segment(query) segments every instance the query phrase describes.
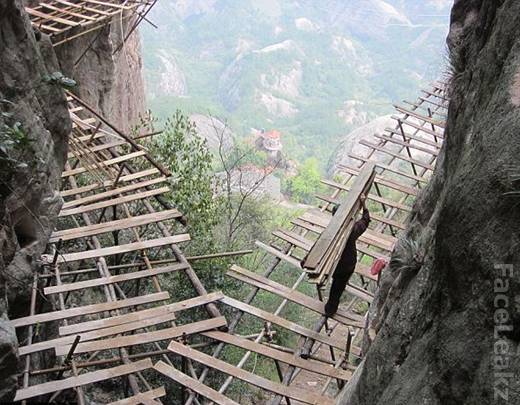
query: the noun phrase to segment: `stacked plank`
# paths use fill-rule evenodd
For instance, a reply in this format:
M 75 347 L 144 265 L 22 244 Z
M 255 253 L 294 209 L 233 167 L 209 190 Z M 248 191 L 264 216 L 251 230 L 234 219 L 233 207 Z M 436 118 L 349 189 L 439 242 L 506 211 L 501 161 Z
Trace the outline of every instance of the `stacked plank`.
M 25 367 L 15 401 L 38 399 L 42 402 L 50 402 L 69 389 L 76 393 L 78 404 L 85 401 L 83 389 L 90 385 L 113 379 L 127 379 L 133 395 L 123 403 L 158 402 L 165 392 L 163 387 L 152 388 L 143 373 L 153 371 L 152 358 L 168 354 L 167 344 L 176 339 L 184 339 L 188 336 L 217 330 L 228 324 L 215 305 L 224 296 L 219 293 L 208 294 L 178 246 L 191 238 L 183 230 L 184 217 L 161 197 L 167 193 L 170 173 L 152 158 L 145 149 L 119 130 L 76 96 L 68 94 L 69 109 L 74 125 L 70 135 L 68 160 L 62 176 L 63 183 L 61 194 L 64 200 L 57 227 L 50 237 L 50 253 L 42 257 L 43 272 L 35 275 L 30 311 L 27 316 L 9 321 L 26 339 L 18 350 L 25 359 Z M 186 278 L 193 287 L 192 298 L 178 302 L 160 287 L 166 280 Z M 179 311 L 188 311 L 201 306 L 206 307 L 206 315 L 192 323 L 176 324 Z M 47 364 L 45 369 L 35 369 L 36 359 L 41 353 L 49 359 L 57 358 L 57 362 Z M 35 376 L 49 377 L 49 382 L 39 383 Z M 121 397 L 127 395 L 124 389 L 115 393 Z M 168 357 L 162 358 L 171 365 Z
M 43 33 L 49 35 L 54 46 L 57 46 L 91 32 L 98 30 L 111 23 L 114 17 L 125 18 L 125 19 L 135 15 L 143 15 L 151 5 L 147 2 L 143 1 L 102 0 L 49 0 L 47 1 L 40 1 L 39 4 L 33 7 L 25 7 L 28 14 L 34 27 Z

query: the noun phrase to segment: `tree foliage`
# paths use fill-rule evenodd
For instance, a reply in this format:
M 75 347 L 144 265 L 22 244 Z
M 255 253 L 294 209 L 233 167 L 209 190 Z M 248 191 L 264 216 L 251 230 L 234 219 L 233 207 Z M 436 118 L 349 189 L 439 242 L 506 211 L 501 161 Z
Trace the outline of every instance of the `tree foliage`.
M 318 160 L 315 158 L 309 158 L 304 163 L 300 169 L 298 175 L 289 180 L 289 191 L 293 199 L 298 202 L 311 203 L 316 193 L 321 187 L 320 179 L 321 179 Z

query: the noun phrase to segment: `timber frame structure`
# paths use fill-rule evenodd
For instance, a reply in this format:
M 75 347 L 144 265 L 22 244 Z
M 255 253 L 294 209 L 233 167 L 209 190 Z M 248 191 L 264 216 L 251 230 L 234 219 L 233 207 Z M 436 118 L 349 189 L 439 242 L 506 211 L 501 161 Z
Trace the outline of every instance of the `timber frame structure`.
M 317 195 L 322 204 L 292 220 L 292 228 L 276 230 L 270 242 L 256 241 L 258 267 L 250 270 L 233 264 L 226 274 L 250 293 L 242 301 L 218 291 L 208 292 L 190 264 L 193 260 L 220 255 L 186 258 L 179 245 L 189 242 L 184 215 L 168 203 L 167 193 L 174 192 L 175 175 L 158 163 L 148 150 L 71 92 L 66 95 L 73 127 L 69 139 L 69 151 L 60 193 L 64 200 L 55 231 L 50 236 L 48 253 L 41 258 L 40 272 L 34 274 L 30 306 L 27 316 L 9 321 L 20 338 L 19 353 L 24 363 L 15 402 L 68 402 L 87 403 L 94 389 L 111 391 L 111 404 L 158 404 L 172 387 L 183 391 L 182 401 L 185 405 L 206 403 L 235 404 L 240 401 L 231 389 L 235 383 L 256 388 L 264 401 L 273 404 L 334 404 L 334 397 L 349 379 L 363 354 L 359 344 L 368 329 L 367 310 L 377 289 L 378 277 L 370 273 L 371 262 L 379 258 L 388 261 L 414 201 L 431 176 L 443 142 L 448 100 L 445 83 L 437 82 L 414 101 L 395 106 L 394 125 L 382 134 L 370 134 L 359 142 L 367 150 L 364 154 L 350 154 L 349 163 L 341 164 L 332 179 L 322 181 L 332 189 L 329 195 Z M 114 16 L 135 17 L 127 38 L 156 1 L 84 0 L 50 0 L 27 10 L 35 27 L 49 34 L 56 46 L 109 24 Z M 324 313 L 324 293 L 358 213 L 362 193 L 368 196 L 372 219 L 371 226 L 358 240 L 359 261 L 338 313 L 329 318 Z M 256 374 L 252 359 L 268 359 L 278 378 Z M 166 288 L 173 283 L 192 287 L 181 297 L 172 297 Z M 240 348 L 241 358 L 233 365 L 226 356 L 227 347 Z
M 89 33 L 99 30 L 110 24 L 115 20 L 131 19 L 131 25 L 125 34 L 123 42 L 133 33 L 142 20 L 148 21 L 146 15 L 158 0 L 45 0 L 32 7 L 24 7 L 30 17 L 33 27 L 43 33 L 49 35 L 54 46 L 58 46 Z

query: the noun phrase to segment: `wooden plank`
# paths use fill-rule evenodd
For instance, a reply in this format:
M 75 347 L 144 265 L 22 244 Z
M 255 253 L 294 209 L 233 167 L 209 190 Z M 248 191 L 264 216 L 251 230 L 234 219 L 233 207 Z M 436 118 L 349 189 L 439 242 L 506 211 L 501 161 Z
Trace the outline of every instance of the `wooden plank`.
M 367 199 L 377 202 L 408 212 L 412 212 L 412 207 L 404 204 L 399 203 L 389 199 L 384 198 L 374 194 L 367 194 Z M 340 200 L 329 197 L 330 196 L 317 195 L 316 197 L 319 199 L 329 203 L 338 204 L 340 203 Z M 350 191 L 350 188 L 342 185 L 339 186 L 346 191 Z
M 426 139 L 420 136 L 406 132 L 404 133 L 405 137 L 435 148 L 439 150 L 442 146 L 442 142 L 436 142 L 433 140 Z M 402 136 L 402 131 L 401 133 L 400 129 L 385 128 L 385 131 L 390 133 L 391 134 L 399 136 Z
M 314 209 L 312 210 L 307 211 L 299 217 L 300 219 L 321 227 L 326 228 L 330 222 L 332 215 L 328 214 L 325 214 L 324 212 L 317 210 Z
M 371 213 L 371 219 L 379 222 L 384 223 L 393 227 L 395 227 L 402 230 L 406 229 L 406 227 L 402 222 L 388 218 L 386 217 Z
M 357 251 L 367 255 L 375 259 L 381 259 L 387 262 L 388 264 L 390 261 L 390 257 L 363 246 L 357 246 Z
M 255 245 L 259 247 L 268 253 L 288 263 L 301 270 L 302 269 L 300 263 L 300 261 L 295 258 L 280 251 L 259 241 L 255 241 Z
M 374 281 L 377 281 L 378 279 L 377 275 L 372 275 L 370 271 L 370 267 L 365 265 L 362 263 L 358 262 L 356 265 L 355 269 L 355 273 L 356 273 L 360 276 L 368 278 Z
M 103 10 L 101 10 L 89 7 L 84 4 L 86 4 L 85 2 L 73 3 L 70 2 L 65 0 L 53 0 L 54 2 L 65 5 L 73 7 L 78 7 L 84 10 L 97 14 L 106 16 L 110 16 L 111 14 Z M 68 101 L 72 100 L 72 98 L 71 97 Z
M 320 263 L 324 263 L 325 259 L 328 255 L 333 241 L 339 237 L 342 229 L 348 222 L 352 221 L 359 208 L 359 200 L 360 196 L 368 191 L 375 177 L 375 168 L 374 164 L 366 163 L 362 171 L 355 180 L 352 186 L 351 191 L 341 203 L 336 213 L 332 218 L 324 232 L 320 234 L 318 239 L 309 252 L 301 267 L 307 268 L 312 270 L 317 269 Z
M 59 217 L 63 217 L 85 213 L 104 208 L 141 200 L 167 193 L 170 191 L 169 186 L 159 188 L 133 194 L 96 203 L 63 210 L 60 212 Z
M 93 153 L 120 146 L 127 143 L 123 141 L 115 141 L 113 142 L 100 144 L 100 145 L 89 146 L 81 145 L 84 148 L 79 149 L 75 152 L 69 152 L 67 158 L 68 159 L 73 159 L 83 155 Z M 71 147 L 75 147 L 72 144 Z
M 299 227 L 315 233 L 319 235 L 323 230 L 324 228 L 314 225 L 299 218 L 293 220 L 291 220 L 291 223 Z
M 160 238 L 121 245 L 90 250 L 79 252 L 60 255 L 58 259 L 58 263 L 68 263 L 76 261 L 91 259 L 125 253 L 142 250 L 160 247 L 172 244 L 176 244 L 190 240 L 189 234 L 180 234 L 172 236 Z M 52 260 L 50 255 L 43 255 L 44 260 L 47 259 Z
M 334 401 L 310 391 L 307 391 L 297 388 L 280 384 L 266 379 L 234 366 L 219 359 L 213 357 L 176 342 L 172 341 L 168 347 L 170 351 L 225 373 L 260 388 L 285 397 L 300 401 L 307 404 L 320 405 L 333 405 Z
M 97 329 L 92 331 L 61 337 L 40 342 L 25 346 L 19 347 L 19 355 L 25 355 L 50 349 L 55 349 L 56 347 L 68 344 L 72 344 L 77 336 L 79 335 L 82 342 L 103 338 L 109 336 L 113 336 L 149 327 L 158 325 L 169 322 L 173 322 L 176 318 L 174 311 L 167 311 L 159 315 L 142 320 L 101 329 Z
M 392 252 L 397 240 L 396 238 L 389 239 L 385 237 L 383 233 L 372 231 L 374 230 L 367 229 L 359 239 L 361 242 L 369 244 L 388 252 Z
M 56 380 L 20 389 L 16 393 L 14 400 L 16 402 L 59 391 L 73 388 L 111 379 L 118 377 L 145 370 L 153 367 L 152 361 L 148 358 L 143 360 L 106 369 L 89 372 L 61 380 Z
M 99 165 L 106 168 L 107 167 L 127 161 L 146 155 L 146 151 L 141 150 L 131 153 L 107 160 L 100 162 L 99 161 Z M 79 167 L 79 168 L 68 170 L 62 173 L 61 177 L 64 178 L 77 175 L 89 171 L 89 169 L 83 167 Z
M 437 150 L 434 150 L 422 147 L 415 144 L 410 143 L 410 141 L 406 142 L 395 137 L 389 137 L 384 135 L 374 134 L 375 137 L 382 140 L 398 145 L 417 150 L 421 152 L 429 154 L 433 156 L 437 157 L 439 153 Z
M 324 303 L 300 292 L 294 290 L 281 284 L 235 265 L 232 265 L 227 275 L 253 285 L 257 287 L 289 300 L 295 303 L 312 310 L 325 316 Z M 362 316 L 340 310 L 331 318 L 344 324 L 362 328 L 364 325 Z
M 411 163 L 432 171 L 434 170 L 434 166 L 431 165 L 422 161 L 410 158 L 399 153 L 394 152 L 390 150 L 366 140 L 360 140 L 359 143 L 380 152 L 385 153 L 398 159 Z
M 10 325 L 14 327 L 20 327 L 70 318 L 113 310 L 140 305 L 148 304 L 160 301 L 168 300 L 170 296 L 168 292 L 159 292 L 151 294 L 112 302 L 101 303 L 78 307 L 68 309 L 59 311 L 48 312 L 26 317 L 14 319 L 9 321 Z
M 161 341 L 168 340 L 191 334 L 198 333 L 225 326 L 227 325 L 225 317 L 218 317 L 206 320 L 195 322 L 180 326 L 149 332 L 124 336 L 96 341 L 80 343 L 76 346 L 74 354 L 86 353 L 103 350 L 108 350 Z M 70 350 L 71 345 L 56 346 L 56 355 L 60 356 L 67 355 Z
M 346 287 L 346 291 L 351 294 L 369 303 L 372 303 L 374 298 L 373 294 L 372 294 L 367 291 L 363 289 L 354 287 L 350 284 L 349 283 Z
M 108 180 L 101 183 L 94 183 L 84 186 L 60 191 L 60 196 L 65 197 L 80 194 L 98 189 L 99 188 L 105 188 L 112 187 L 115 181 L 111 180 Z M 120 184 L 148 176 L 153 175 L 160 173 L 158 169 L 153 168 L 127 175 L 121 176 L 119 179 L 118 184 Z
M 40 7 L 46 8 L 50 10 L 56 11 L 60 13 L 68 15 L 86 20 L 93 21 L 97 21 L 96 18 L 83 14 L 78 13 L 73 11 L 69 8 L 63 9 L 47 3 L 39 3 Z
M 394 108 L 401 113 L 415 118 L 431 124 L 439 127 L 444 129 L 445 127 L 445 122 L 443 121 L 434 119 L 428 116 L 423 115 L 418 113 L 418 112 L 407 109 L 398 105 L 394 105 Z
M 202 396 L 219 405 L 240 405 L 233 401 L 217 391 L 216 391 L 197 380 L 192 378 L 172 367 L 162 361 L 157 362 L 153 368 L 160 373 L 170 378 L 179 384 L 188 388 L 192 391 Z
M 421 97 L 419 97 L 419 100 L 429 103 L 437 107 L 442 108 L 448 110 L 448 105 L 446 104 L 441 104 L 434 101 L 429 98 Z
M 250 351 L 260 354 L 263 356 L 315 373 L 334 378 L 338 378 L 346 381 L 350 379 L 353 374 L 349 371 L 335 368 L 329 365 L 313 362 L 291 354 L 266 346 L 228 333 L 218 332 L 204 332 L 203 335 L 212 339 L 229 344 Z
M 345 343 L 340 340 L 304 327 L 298 324 L 271 313 L 226 296 L 220 301 L 225 304 L 244 312 L 252 315 L 263 320 L 277 325 L 300 335 L 317 341 L 342 351 L 345 351 Z
M 26 12 L 31 15 L 37 17 L 41 18 L 45 20 L 52 21 L 65 25 L 72 27 L 80 26 L 81 24 L 77 22 L 72 21 L 52 15 L 44 13 L 40 11 L 33 9 L 29 7 L 25 7 Z M 38 21 L 37 24 L 39 23 Z
M 128 273 L 106 277 L 96 278 L 94 279 L 70 283 L 47 287 L 44 288 L 44 294 L 49 295 L 79 290 L 118 283 L 128 281 L 135 280 L 148 277 L 152 277 L 181 270 L 188 268 L 189 265 L 185 263 L 182 263 L 173 265 Z
M 76 206 L 88 204 L 107 198 L 139 189 L 162 183 L 168 180 L 164 177 L 160 177 L 153 179 L 131 184 L 121 187 L 103 192 L 73 200 L 65 202 L 63 205 L 62 210 L 65 210 Z
M 409 120 L 403 120 L 402 117 L 394 116 L 394 115 L 390 117 L 396 121 L 400 121 L 403 125 L 407 125 L 418 130 L 433 136 L 439 139 L 443 139 L 444 137 L 443 132 L 440 130 L 437 132 L 430 129 L 425 126 L 423 126 L 416 124 L 416 123 Z
M 416 196 L 418 193 L 417 189 L 397 182 L 378 175 L 376 175 L 374 182 L 378 184 L 401 192 L 410 195 Z M 347 165 L 340 164 L 339 166 L 340 170 L 344 171 L 349 174 L 357 176 L 359 173 L 359 169 L 354 168 Z
M 131 405 L 148 404 L 147 400 L 148 401 L 162 397 L 166 396 L 166 391 L 164 387 L 159 387 L 159 388 L 138 394 L 124 399 L 109 403 L 108 405 Z
M 180 212 L 175 209 L 158 212 L 112 221 L 104 222 L 77 228 L 74 228 L 53 232 L 49 240 L 49 243 L 54 243 L 60 240 L 64 241 L 69 240 L 87 237 L 120 230 L 147 225 L 153 223 L 165 221 L 182 216 Z
M 133 7 L 124 6 L 120 4 L 109 2 L 104 2 L 97 0 L 83 0 L 87 3 L 105 6 L 106 7 L 110 9 L 111 8 L 116 8 L 122 10 L 129 10 L 133 8 Z
M 136 322 L 167 313 L 185 310 L 217 301 L 225 296 L 220 292 L 215 292 L 205 295 L 199 296 L 186 300 L 149 309 L 133 312 L 127 314 L 69 325 L 59 327 L 59 333 L 61 336 L 86 332 L 92 330 L 101 329 L 128 323 Z
M 428 183 L 428 179 L 405 172 L 402 171 L 395 167 L 389 165 L 374 161 L 370 160 L 370 158 L 363 157 L 359 155 L 353 153 L 349 153 L 349 157 L 365 162 L 372 162 L 378 167 L 383 169 L 394 173 L 407 178 L 426 184 Z
M 310 250 L 314 242 L 306 239 L 299 235 L 293 232 L 282 230 L 273 231 L 273 235 L 277 237 L 282 240 L 307 251 Z

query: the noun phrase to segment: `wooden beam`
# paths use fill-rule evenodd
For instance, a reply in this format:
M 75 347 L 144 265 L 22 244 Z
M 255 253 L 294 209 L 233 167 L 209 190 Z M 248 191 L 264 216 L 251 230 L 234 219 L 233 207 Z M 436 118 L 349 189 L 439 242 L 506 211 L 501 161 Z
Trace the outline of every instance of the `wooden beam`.
M 426 122 L 444 129 L 445 127 L 445 123 L 444 121 L 436 120 L 428 116 L 423 115 L 411 110 L 405 108 L 398 105 L 394 105 L 394 108 L 401 113 L 413 117 L 422 121 Z
M 410 143 L 410 141 L 405 142 L 396 138 L 392 137 L 389 137 L 384 135 L 374 134 L 375 137 L 382 140 L 401 146 L 417 150 L 421 152 L 429 154 L 436 157 L 438 156 L 439 152 L 438 150 L 434 150 L 422 147 L 415 144 Z
M 179 234 L 173 236 L 160 238 L 121 245 L 90 250 L 60 255 L 58 259 L 58 263 L 68 263 L 83 260 L 92 259 L 125 253 L 142 250 L 160 247 L 172 244 L 176 244 L 190 240 L 189 234 Z M 43 255 L 44 261 L 45 258 L 50 259 L 50 255 Z
M 434 170 L 434 166 L 424 162 L 404 156 L 399 153 L 394 152 L 384 147 L 362 139 L 359 143 L 363 145 L 371 148 L 377 151 L 382 152 L 401 160 L 417 165 L 426 169 L 432 171 Z
M 204 332 L 203 335 L 212 339 L 238 347 L 284 363 L 296 367 L 315 373 L 327 376 L 333 378 L 338 378 L 346 381 L 350 379 L 352 375 L 351 371 L 335 368 L 321 363 L 313 362 L 291 354 L 278 350 L 272 348 L 231 334 L 217 331 L 218 332 Z
M 426 139 L 418 135 L 409 133 L 410 132 L 405 132 L 404 135 L 405 137 L 435 148 L 438 150 L 442 147 L 442 143 L 440 142 L 436 142 L 432 140 Z M 391 134 L 399 136 L 402 136 L 403 134 L 400 130 L 389 128 L 385 128 L 385 131 L 390 133 Z
M 309 404 L 318 405 L 333 405 L 334 401 L 328 398 L 312 392 L 274 382 L 246 371 L 221 360 L 213 357 L 176 342 L 172 341 L 168 347 L 170 351 L 225 373 L 260 388 L 276 394 Z
M 57 7 L 51 4 L 42 2 L 43 3 L 39 3 L 40 6 L 60 13 L 65 14 L 85 20 L 93 21 L 97 21 L 96 18 L 83 14 L 78 13 L 73 11 L 69 8 L 65 9 Z
M 343 351 L 345 350 L 345 344 L 340 340 L 304 327 L 298 324 L 271 313 L 226 296 L 220 301 L 223 303 L 241 311 L 252 315 L 263 320 L 277 325 L 293 332 L 297 334 L 314 340 Z
M 146 404 L 148 405 L 150 400 L 156 399 L 162 397 L 166 396 L 166 391 L 164 387 L 159 387 L 159 388 L 142 393 L 137 394 L 133 396 L 124 399 L 109 403 L 108 405 L 133 405 Z
M 148 358 L 143 360 L 106 369 L 89 372 L 61 380 L 52 381 L 24 388 L 18 390 L 14 399 L 15 402 L 24 400 L 64 390 L 95 383 L 134 373 L 148 369 L 153 367 L 152 361 Z
M 163 305 L 149 309 L 133 312 L 126 314 L 95 320 L 69 325 L 59 327 L 59 333 L 61 336 L 75 334 L 93 330 L 106 328 L 128 323 L 136 322 L 170 312 L 178 312 L 217 301 L 225 296 L 220 292 L 215 292 L 205 295 L 199 296 L 186 300 L 166 305 Z
M 240 405 L 233 401 L 217 391 L 216 391 L 197 380 L 190 377 L 173 367 L 168 365 L 162 361 L 157 362 L 153 368 L 160 373 L 170 378 L 179 384 L 202 396 L 219 405 Z
M 73 188 L 71 189 L 61 190 L 59 194 L 63 197 L 66 197 L 84 193 L 95 190 L 100 188 L 104 188 L 113 187 L 115 181 L 111 180 L 108 180 L 101 183 L 96 182 L 85 186 Z M 118 184 L 124 183 L 144 177 L 154 175 L 160 173 L 157 168 L 153 168 L 131 174 L 125 175 L 119 178 Z
M 44 288 L 44 294 L 49 295 L 79 290 L 129 281 L 135 280 L 148 277 L 154 277 L 163 274 L 172 273 L 170 272 L 186 269 L 188 265 L 185 263 L 179 263 L 179 264 L 163 267 L 155 268 L 106 277 L 99 278 L 54 286 Z
M 59 217 L 65 217 L 67 216 L 81 214 L 108 207 L 111 207 L 131 202 L 143 200 L 160 195 L 167 193 L 171 190 L 166 186 L 147 191 L 139 192 L 121 197 L 111 199 L 87 205 L 72 208 L 63 210 L 60 212 Z
M 101 10 L 93 8 L 86 6 L 84 2 L 78 3 L 72 3 L 66 0 L 53 0 L 54 2 L 65 5 L 73 7 L 77 7 L 86 11 L 88 11 L 97 14 L 106 16 L 110 16 L 111 14 L 103 10 Z M 73 98 L 68 99 L 70 102 L 72 99 Z
M 173 339 L 184 335 L 188 335 L 226 326 L 226 320 L 223 316 L 206 320 L 190 323 L 185 325 L 168 328 L 155 331 L 131 335 L 121 336 L 114 338 L 96 341 L 81 343 L 78 344 L 74 352 L 76 354 L 87 353 L 96 351 L 116 349 L 120 348 Z M 56 355 L 61 356 L 65 355 L 70 351 L 71 345 L 56 346 Z
M 55 311 L 14 319 L 9 321 L 10 325 L 14 327 L 19 327 L 54 321 L 92 314 L 135 306 L 153 303 L 160 301 L 168 300 L 170 296 L 168 292 L 160 292 L 112 302 L 101 303 L 78 307 L 68 309 L 59 311 Z
M 318 239 L 303 262 L 302 267 L 313 270 L 318 268 L 319 265 L 324 263 L 327 256 L 332 254 L 331 248 L 333 244 L 333 241 L 337 239 L 348 222 L 352 221 L 358 210 L 360 205 L 359 200 L 361 195 L 367 193 L 375 177 L 375 165 L 367 163 L 355 180 L 352 186 L 351 191 L 341 203 L 336 213 L 323 233 L 321 233 Z
M 259 241 L 255 241 L 255 245 L 259 247 L 268 253 L 288 263 L 301 270 L 302 269 L 299 260 L 278 250 Z
M 107 167 L 127 161 L 135 159 L 146 155 L 146 151 L 140 150 L 135 152 L 120 156 L 100 162 L 98 163 L 103 167 Z M 61 178 L 64 178 L 77 175 L 89 171 L 89 169 L 82 167 L 77 168 L 69 170 L 62 172 Z
M 136 183 L 131 184 L 121 187 L 103 192 L 73 200 L 65 202 L 63 205 L 62 210 L 65 210 L 76 206 L 88 204 L 107 198 L 122 194 L 142 188 L 146 188 L 147 187 L 165 182 L 168 179 L 164 177 L 155 178 Z
M 92 236 L 110 232 L 117 231 L 134 227 L 137 227 L 181 217 L 181 213 L 175 209 L 162 211 L 157 213 L 149 214 L 100 223 L 86 226 L 58 231 L 53 232 L 49 240 L 49 243 L 54 243 L 60 240 L 64 241 Z
M 80 26 L 81 24 L 77 22 L 72 21 L 52 15 L 44 13 L 40 11 L 33 9 L 29 7 L 25 7 L 26 12 L 30 15 L 41 18 L 48 21 L 52 21 L 65 25 L 72 27 Z M 37 25 L 40 22 L 36 22 Z
M 325 315 L 324 303 L 309 296 L 278 283 L 274 281 L 235 265 L 234 264 L 226 274 L 230 276 L 289 300 L 295 303 L 312 310 L 322 315 Z M 355 314 L 346 312 L 340 310 L 331 318 L 343 324 L 364 328 L 363 317 Z
M 395 116 L 391 116 L 391 118 L 397 121 L 400 121 L 403 125 L 407 125 L 418 130 L 428 134 L 437 138 L 442 139 L 444 138 L 443 132 L 440 130 L 437 132 L 430 129 L 424 126 L 419 125 L 414 122 L 410 121 L 411 120 L 402 119 L 402 117 Z
M 59 346 L 73 343 L 77 336 L 80 336 L 80 341 L 84 342 L 102 338 L 109 336 L 113 336 L 166 323 L 173 322 L 176 318 L 174 311 L 162 311 L 162 314 L 152 317 L 130 323 L 126 323 L 106 328 L 93 330 L 94 331 L 83 332 L 72 335 L 61 337 L 24 346 L 19 347 L 19 355 L 25 355 L 50 349 L 54 349 Z M 157 307 L 162 309 L 163 307 Z
M 374 161 L 370 160 L 370 158 L 363 157 L 357 154 L 349 153 L 349 157 L 358 160 L 365 162 L 373 162 L 376 166 L 380 168 L 410 179 L 426 184 L 428 183 L 428 179 L 405 172 L 402 171 L 395 167 L 389 165 Z
M 282 230 L 278 230 L 271 233 L 275 236 L 282 240 L 307 251 L 311 249 L 314 242 L 306 239 L 300 235 L 290 231 Z

